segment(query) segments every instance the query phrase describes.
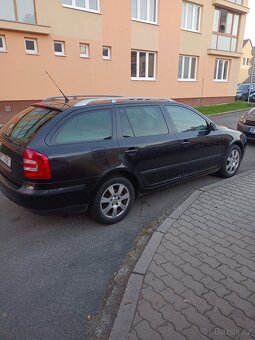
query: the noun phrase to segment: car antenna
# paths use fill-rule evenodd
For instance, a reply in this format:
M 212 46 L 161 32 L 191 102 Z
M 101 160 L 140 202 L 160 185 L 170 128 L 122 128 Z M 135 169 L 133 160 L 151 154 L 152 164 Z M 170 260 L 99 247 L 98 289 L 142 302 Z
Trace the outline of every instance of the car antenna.
M 62 90 L 61 90 L 53 79 L 47 71 L 45 71 L 49 78 L 50 78 L 57 88 L 61 93 L 65 99 L 65 103 L 68 103 L 69 101 L 69 100 L 65 95 Z

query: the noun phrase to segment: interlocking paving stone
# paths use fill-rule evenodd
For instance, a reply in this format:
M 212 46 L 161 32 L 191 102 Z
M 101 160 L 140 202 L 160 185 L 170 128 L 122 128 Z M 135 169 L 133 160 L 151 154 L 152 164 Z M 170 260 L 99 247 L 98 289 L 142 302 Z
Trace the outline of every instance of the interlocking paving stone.
M 168 340 L 233 339 L 248 340 L 255 339 L 255 210 L 254 206 L 255 198 L 255 172 L 250 172 L 236 177 L 197 191 L 195 195 L 184 204 L 170 217 L 168 226 L 166 220 L 160 229 L 163 234 L 163 238 L 146 272 L 130 334 L 130 340 L 155 340 L 159 339 Z

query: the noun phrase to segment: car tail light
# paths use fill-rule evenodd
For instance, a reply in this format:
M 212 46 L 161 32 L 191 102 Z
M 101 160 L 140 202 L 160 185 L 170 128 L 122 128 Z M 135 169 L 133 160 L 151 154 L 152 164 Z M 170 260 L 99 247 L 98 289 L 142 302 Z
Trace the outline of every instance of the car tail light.
M 25 149 L 23 157 L 24 175 L 25 178 L 47 180 L 52 178 L 49 160 L 47 156 L 30 149 Z

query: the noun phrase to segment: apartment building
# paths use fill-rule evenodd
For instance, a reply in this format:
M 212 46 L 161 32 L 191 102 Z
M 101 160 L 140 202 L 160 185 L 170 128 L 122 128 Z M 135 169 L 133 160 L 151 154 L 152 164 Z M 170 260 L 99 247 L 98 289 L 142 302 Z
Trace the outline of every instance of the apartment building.
M 168 97 L 193 105 L 228 102 L 234 99 L 239 72 L 246 16 L 248 12 L 248 0 L 120 0 L 0 0 L 0 122 L 5 121 L 18 111 L 33 102 L 46 97 L 60 94 L 45 72 L 51 75 L 66 95 L 81 94 L 97 94 Z
M 242 49 L 243 55 L 240 66 L 239 79 L 239 83 L 241 83 L 245 82 L 246 83 L 253 82 L 252 77 L 253 57 L 252 55 L 253 47 L 252 43 L 250 39 L 245 39 L 243 42 L 243 47 Z

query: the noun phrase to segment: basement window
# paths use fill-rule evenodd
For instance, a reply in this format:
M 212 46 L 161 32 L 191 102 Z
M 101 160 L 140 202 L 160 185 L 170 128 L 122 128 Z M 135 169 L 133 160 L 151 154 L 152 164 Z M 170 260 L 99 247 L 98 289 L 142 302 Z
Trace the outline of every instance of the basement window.
M 7 52 L 6 45 L 6 43 L 5 36 L 2 36 L 1 34 L 0 39 L 0 52 Z
M 25 46 L 25 50 L 26 54 L 29 54 L 34 55 L 38 54 L 37 40 L 35 39 L 31 39 L 25 38 L 24 42 Z

